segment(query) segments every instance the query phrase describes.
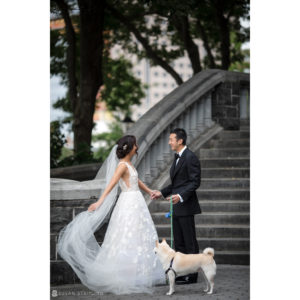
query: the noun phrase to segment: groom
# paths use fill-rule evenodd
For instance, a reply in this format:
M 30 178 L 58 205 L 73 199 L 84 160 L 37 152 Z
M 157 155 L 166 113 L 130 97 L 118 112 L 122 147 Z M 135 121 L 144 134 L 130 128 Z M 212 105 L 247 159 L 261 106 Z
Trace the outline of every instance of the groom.
M 170 202 L 170 195 L 172 195 L 173 209 L 173 226 L 175 250 L 186 254 L 199 254 L 199 247 L 196 239 L 196 235 L 194 217 L 195 214 L 201 214 L 201 210 L 196 193 L 196 189 L 200 186 L 201 176 L 201 168 L 199 160 L 195 154 L 186 146 L 187 135 L 184 129 L 180 128 L 176 128 L 170 132 L 169 141 L 170 148 L 177 153 L 175 153 L 174 160 L 170 170 L 171 184 L 167 186 L 160 191 L 154 190 L 151 195 L 151 199 L 156 199 L 164 196 Z M 176 277 L 176 284 L 187 284 L 197 282 L 198 273 L 194 273 L 186 276 Z

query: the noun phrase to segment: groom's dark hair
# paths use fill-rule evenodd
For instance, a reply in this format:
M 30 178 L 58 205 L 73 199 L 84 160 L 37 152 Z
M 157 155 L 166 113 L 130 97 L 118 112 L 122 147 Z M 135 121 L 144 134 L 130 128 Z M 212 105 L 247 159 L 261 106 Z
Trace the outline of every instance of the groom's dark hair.
M 181 139 L 183 140 L 182 144 L 185 145 L 186 145 L 187 136 L 186 131 L 182 128 L 176 128 L 172 130 L 171 130 L 170 134 L 176 134 L 176 140 L 179 141 L 177 140 Z

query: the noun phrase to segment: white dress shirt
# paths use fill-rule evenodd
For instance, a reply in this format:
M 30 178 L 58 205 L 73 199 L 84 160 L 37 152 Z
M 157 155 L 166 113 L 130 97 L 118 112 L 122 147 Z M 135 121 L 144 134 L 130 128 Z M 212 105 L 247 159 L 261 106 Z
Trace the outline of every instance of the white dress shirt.
M 178 153 L 179 155 L 179 157 L 176 161 L 176 166 L 183 152 L 187 147 L 186 144 L 183 149 Z M 180 194 L 176 194 L 180 197 L 180 202 L 183 202 L 183 200 Z

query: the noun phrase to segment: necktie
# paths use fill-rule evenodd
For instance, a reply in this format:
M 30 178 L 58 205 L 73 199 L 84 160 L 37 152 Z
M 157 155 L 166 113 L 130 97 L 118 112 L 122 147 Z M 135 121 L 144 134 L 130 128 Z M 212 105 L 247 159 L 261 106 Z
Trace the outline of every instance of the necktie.
M 180 158 L 179 154 L 177 153 L 175 153 L 174 157 L 176 161 L 178 158 Z

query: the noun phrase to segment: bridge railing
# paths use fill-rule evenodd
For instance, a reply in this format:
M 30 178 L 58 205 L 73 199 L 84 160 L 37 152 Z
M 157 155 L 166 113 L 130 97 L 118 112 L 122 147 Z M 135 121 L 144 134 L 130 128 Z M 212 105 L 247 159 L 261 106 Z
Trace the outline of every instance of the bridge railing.
M 190 143 L 216 124 L 221 125 L 224 129 L 239 130 L 240 118 L 244 119 L 249 118 L 249 74 L 216 70 L 207 70 L 199 73 L 173 91 L 169 94 L 140 118 L 130 129 L 126 134 L 131 134 L 136 136 L 139 147 L 139 154 L 133 161 L 139 173 L 139 177 L 148 184 L 151 184 L 156 177 L 166 168 L 173 156 L 173 152 L 168 144 L 169 135 L 171 130 L 177 127 L 181 127 L 185 129 L 188 137 L 186 142 Z

